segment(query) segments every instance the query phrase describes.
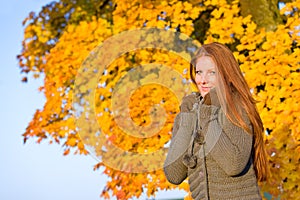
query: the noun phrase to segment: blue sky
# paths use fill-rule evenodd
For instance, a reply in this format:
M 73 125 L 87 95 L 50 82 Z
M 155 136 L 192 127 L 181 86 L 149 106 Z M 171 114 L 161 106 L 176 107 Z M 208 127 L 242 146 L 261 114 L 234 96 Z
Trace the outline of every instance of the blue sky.
M 99 195 L 104 187 L 107 177 L 101 171 L 93 171 L 93 166 L 98 162 L 90 156 L 83 156 L 75 155 L 63 156 L 63 151 L 62 147 L 56 144 L 49 145 L 46 140 L 40 144 L 36 144 L 34 140 L 30 140 L 24 145 L 22 135 L 36 110 L 43 107 L 44 99 L 43 94 L 38 92 L 38 87 L 42 85 L 42 80 L 35 80 L 30 78 L 29 82 L 25 84 L 21 82 L 21 77 L 20 70 L 17 64 L 16 55 L 20 53 L 23 34 L 22 20 L 32 11 L 38 12 L 42 6 L 52 1 L 38 0 L 28 0 L 24 1 L 16 0 L 1 0 L 0 19 L 0 25 L 1 29 L 0 34 L 1 43 L 0 54 L 2 62 L 0 66 L 0 90 L 1 94 L 0 113 L 0 197 L 1 200 L 17 200 L 21 199 L 28 200 L 64 200 L 68 199 L 77 200 L 81 199 L 96 200 L 100 200 Z M 184 192 L 169 191 L 157 193 L 156 199 L 165 199 L 173 197 L 184 197 Z M 141 199 L 146 199 L 144 195 Z

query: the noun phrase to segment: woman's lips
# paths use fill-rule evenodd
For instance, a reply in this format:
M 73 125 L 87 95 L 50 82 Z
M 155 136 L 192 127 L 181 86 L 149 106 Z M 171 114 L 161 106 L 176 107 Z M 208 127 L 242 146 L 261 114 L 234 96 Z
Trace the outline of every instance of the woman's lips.
M 207 92 L 210 90 L 210 87 L 205 87 L 201 86 L 201 90 Z

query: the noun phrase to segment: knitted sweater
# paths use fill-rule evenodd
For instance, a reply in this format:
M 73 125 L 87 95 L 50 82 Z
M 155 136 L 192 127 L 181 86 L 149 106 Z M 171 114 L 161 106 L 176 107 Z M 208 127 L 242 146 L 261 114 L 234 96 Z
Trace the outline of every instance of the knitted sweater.
M 204 199 L 209 200 L 252 200 L 261 199 L 255 173 L 253 167 L 253 163 L 251 153 L 253 136 L 244 131 L 243 129 L 233 124 L 228 120 L 220 107 L 210 105 L 200 104 L 198 108 L 188 113 L 179 113 L 175 119 L 174 125 L 172 133 L 173 134 L 168 154 L 164 164 L 164 171 L 168 181 L 174 184 L 179 184 L 188 177 L 188 180 L 192 197 L 196 200 Z M 250 125 L 249 120 L 245 119 Z M 189 160 L 184 160 L 189 157 Z

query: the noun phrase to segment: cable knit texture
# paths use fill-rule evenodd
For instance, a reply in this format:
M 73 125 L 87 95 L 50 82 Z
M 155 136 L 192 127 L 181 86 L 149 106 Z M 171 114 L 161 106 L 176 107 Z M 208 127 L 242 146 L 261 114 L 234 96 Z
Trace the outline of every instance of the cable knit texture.
M 167 178 L 171 183 L 180 184 L 187 176 L 192 196 L 196 200 L 204 199 L 215 200 L 254 200 L 261 199 L 253 166 L 253 162 L 251 156 L 253 137 L 241 128 L 234 125 L 227 119 L 219 105 L 208 105 L 200 103 L 197 110 L 189 115 L 180 113 L 174 123 L 173 134 L 169 151 L 165 163 L 164 171 Z M 197 159 L 196 166 L 192 168 L 184 165 L 183 160 L 184 155 L 189 155 L 190 151 Z M 185 120 L 193 120 L 197 121 L 198 118 L 198 123 L 189 122 Z M 244 118 L 249 125 L 251 127 L 248 119 L 245 116 Z M 202 141 L 204 136 L 204 141 L 198 142 L 200 137 Z M 179 120 L 184 116 L 184 120 Z
M 180 184 L 187 176 L 187 167 L 183 164 L 182 159 L 186 153 L 190 142 L 193 129 L 195 129 L 196 117 L 196 113 L 179 113 L 176 117 L 174 123 L 172 134 L 172 140 L 167 157 L 164 164 L 164 171 L 168 181 L 174 184 Z

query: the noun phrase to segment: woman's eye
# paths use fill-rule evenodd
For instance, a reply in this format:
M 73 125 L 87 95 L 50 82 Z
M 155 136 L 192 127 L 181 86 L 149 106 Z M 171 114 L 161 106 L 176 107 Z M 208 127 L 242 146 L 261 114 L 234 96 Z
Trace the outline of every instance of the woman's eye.
M 210 74 L 211 75 L 215 75 L 216 72 L 214 71 L 210 71 L 209 75 Z
M 196 74 L 200 75 L 202 72 L 203 71 L 196 71 Z

